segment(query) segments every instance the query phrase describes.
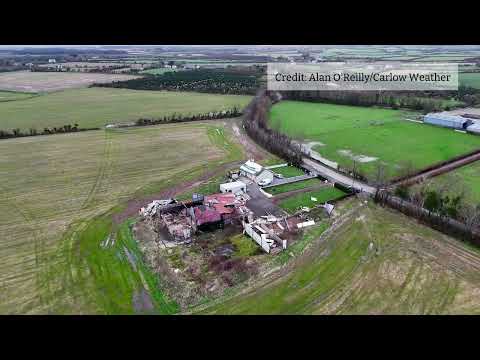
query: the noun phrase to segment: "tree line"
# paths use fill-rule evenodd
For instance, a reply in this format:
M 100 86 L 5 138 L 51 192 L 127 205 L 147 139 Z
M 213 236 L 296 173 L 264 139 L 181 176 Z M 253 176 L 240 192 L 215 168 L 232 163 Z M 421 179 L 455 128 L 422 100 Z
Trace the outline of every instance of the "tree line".
M 226 110 L 210 112 L 202 114 L 186 114 L 188 115 L 176 114 L 176 113 L 159 118 L 141 118 L 135 121 L 135 126 L 144 126 L 160 124 L 165 123 L 171 123 L 186 122 L 208 120 L 222 119 L 227 118 L 238 117 L 242 115 L 242 111 L 236 106 L 232 107 L 234 108 Z
M 260 90 L 244 110 L 243 126 L 249 136 L 266 149 L 280 157 L 285 159 L 290 163 L 297 166 L 302 162 L 302 155 L 301 146 L 297 143 L 293 142 L 287 135 L 283 134 L 276 130 L 269 128 L 268 123 L 268 117 L 272 103 L 279 100 L 274 93 L 269 93 L 265 90 Z
M 119 125 L 116 127 L 146 126 L 167 123 L 173 123 L 194 121 L 211 120 L 238 117 L 242 115 L 242 111 L 239 107 L 235 106 L 230 109 L 199 114 L 188 114 L 184 115 L 176 113 L 159 118 L 139 118 L 131 124 L 125 125 Z M 78 124 L 70 125 L 69 124 L 59 127 L 46 127 L 42 130 L 38 130 L 34 128 L 24 130 L 17 128 L 10 130 L 0 130 L 0 139 L 4 139 L 21 137 L 67 133 L 92 130 L 98 130 L 101 128 L 80 128 Z
M 480 246 L 480 206 L 466 205 L 462 205 L 461 197 L 455 196 L 443 196 L 435 191 L 429 191 L 419 197 L 412 198 L 405 193 L 406 188 L 400 186 L 393 195 L 387 191 L 378 191 L 375 195 L 375 201 L 383 205 L 387 205 L 409 216 L 413 217 L 435 229 L 447 234 Z
M 452 106 L 444 102 L 448 99 L 455 99 L 464 103 L 469 106 L 480 104 L 480 91 L 477 89 L 460 85 L 458 91 L 443 92 L 441 97 L 437 94 L 427 91 L 411 93 L 412 92 L 364 91 L 282 91 L 281 94 L 285 99 L 301 101 L 316 102 L 324 102 L 342 105 L 363 106 L 377 106 L 388 107 L 394 109 L 406 108 L 426 113 L 445 110 L 450 110 Z
M 0 139 L 4 139 L 22 137 L 44 135 L 50 135 L 55 134 L 76 132 L 80 131 L 95 130 L 99 130 L 99 128 L 79 128 L 78 124 L 72 125 L 69 124 L 58 127 L 46 127 L 40 130 L 34 128 L 30 128 L 26 130 L 24 130 L 17 128 L 10 130 L 0 130 Z

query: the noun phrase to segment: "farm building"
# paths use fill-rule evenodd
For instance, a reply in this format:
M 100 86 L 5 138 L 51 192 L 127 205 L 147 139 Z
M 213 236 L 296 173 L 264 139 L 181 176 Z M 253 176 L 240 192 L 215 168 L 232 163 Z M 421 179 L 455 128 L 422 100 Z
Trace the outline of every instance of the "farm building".
M 446 113 L 430 113 L 424 116 L 424 123 L 432 124 L 433 125 L 456 129 L 461 130 L 465 130 L 468 126 L 472 124 L 472 120 L 458 115 L 453 115 Z
M 477 122 L 467 127 L 467 132 L 478 135 L 480 135 L 480 122 Z
M 263 186 L 271 184 L 273 180 L 274 176 L 273 172 L 269 170 L 264 170 L 257 176 L 256 177 L 256 181 L 258 185 Z
M 230 193 L 234 194 L 240 192 L 246 192 L 246 184 L 241 181 L 235 181 L 233 182 L 225 183 L 220 185 L 220 189 L 221 193 Z
M 240 174 L 254 180 L 257 175 L 261 172 L 263 168 L 262 165 L 256 163 L 252 160 L 248 160 L 247 162 L 240 167 Z

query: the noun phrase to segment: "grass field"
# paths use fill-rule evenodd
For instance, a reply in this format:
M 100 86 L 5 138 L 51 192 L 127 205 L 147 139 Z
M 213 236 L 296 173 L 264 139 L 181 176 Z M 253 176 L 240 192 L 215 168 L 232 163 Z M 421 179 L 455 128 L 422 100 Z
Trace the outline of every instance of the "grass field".
M 283 209 L 291 213 L 295 212 L 298 208 L 304 206 L 309 207 L 313 207 L 316 205 L 320 205 L 326 202 L 337 199 L 345 195 L 344 192 L 334 187 L 325 187 L 318 190 L 311 191 L 299 194 L 288 198 L 284 200 L 280 201 L 278 205 Z M 312 196 L 318 200 L 316 201 L 310 200 Z
M 443 188 L 447 189 L 448 194 L 455 196 L 464 193 L 464 200 L 474 205 L 480 205 L 480 162 L 477 162 L 461 167 L 451 172 L 426 180 L 426 183 L 421 185 L 415 185 L 413 189 L 420 189 L 421 186 L 425 186 L 432 189 L 438 189 Z
M 0 129 L 12 129 L 17 127 L 22 129 L 51 127 L 77 123 L 81 128 L 94 127 L 101 127 L 107 124 L 134 121 L 142 117 L 159 117 L 174 114 L 192 114 L 229 109 L 235 106 L 244 107 L 251 98 L 247 96 L 207 94 L 180 92 L 142 91 L 123 89 L 97 88 L 88 88 L 86 89 L 75 89 L 43 95 L 20 102 L 16 101 L 0 103 Z
M 56 72 L 40 72 L 21 71 L 17 72 L 12 72 L 0 73 L 0 90 L 5 90 L 29 92 L 44 92 L 55 91 L 72 88 L 85 87 L 94 83 L 106 83 L 114 81 L 121 81 L 136 78 L 139 76 L 112 74 L 90 73 Z
M 290 269 L 269 277 L 235 294 L 227 295 L 210 304 L 196 309 L 199 313 L 219 314 L 480 314 L 480 306 L 477 300 L 480 292 L 480 277 L 477 270 L 480 263 L 480 253 L 467 247 L 462 243 L 423 226 L 404 216 L 371 204 L 360 208 L 348 216 L 344 225 L 318 242 L 318 237 L 325 229 L 321 226 L 310 228 L 299 243 L 303 251 L 295 251 L 295 258 L 289 260 Z
M 472 135 L 459 133 L 449 129 L 420 124 L 401 119 L 411 117 L 411 113 L 387 109 L 369 108 L 305 102 L 283 101 L 273 106 L 271 113 L 271 124 L 294 137 L 320 142 L 324 145 L 315 145 L 313 149 L 329 160 L 338 162 L 340 166 L 352 168 L 355 159 L 357 169 L 368 177 L 374 177 L 379 162 L 385 167 L 387 177 L 393 177 L 400 174 L 402 170 L 410 164 L 415 168 L 419 169 L 470 151 L 480 148 L 480 138 Z
M 243 157 L 237 146 L 233 146 L 219 122 L 203 123 L 199 122 L 130 129 L 120 129 L 6 140 L 0 142 L 0 234 L 0 251 L 2 258 L 0 265 L 0 313 L 86 313 L 128 313 L 133 311 L 129 303 L 108 295 L 114 292 L 123 298 L 131 293 L 132 283 L 121 283 L 129 267 L 124 264 L 108 266 L 115 258 L 116 247 L 105 253 L 98 244 L 112 228 L 111 217 L 97 217 L 133 196 L 154 193 L 200 175 L 213 166 Z M 132 281 L 142 276 L 138 274 L 127 277 Z M 123 239 L 128 243 L 128 234 L 124 228 Z M 129 251 L 136 251 L 129 243 Z M 115 266 L 121 270 L 115 275 Z
M 37 96 L 36 94 L 8 91 L 0 91 L 0 102 L 9 101 L 23 100 L 28 99 L 32 97 Z
M 272 169 L 273 172 L 276 173 L 283 175 L 286 178 L 303 175 L 305 174 L 303 171 L 296 167 L 292 166 L 284 166 L 286 167 L 281 167 Z
M 459 73 L 459 80 L 460 84 L 471 87 L 475 88 L 480 89 L 480 73 Z
M 314 178 L 306 180 L 277 186 L 265 189 L 266 191 L 267 192 L 273 195 L 296 190 L 303 189 L 312 186 L 320 185 L 322 183 L 319 179 L 315 178 Z
M 176 71 L 175 69 L 167 68 L 152 68 L 154 69 L 150 69 L 139 72 L 143 74 L 145 73 L 148 74 L 159 75 L 163 74 L 167 72 L 171 72 Z

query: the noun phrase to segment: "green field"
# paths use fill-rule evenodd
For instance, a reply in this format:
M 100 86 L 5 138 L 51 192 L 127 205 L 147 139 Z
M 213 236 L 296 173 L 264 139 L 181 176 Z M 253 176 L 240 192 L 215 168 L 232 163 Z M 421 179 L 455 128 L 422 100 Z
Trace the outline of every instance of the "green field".
M 265 189 L 270 194 L 274 195 L 291 191 L 302 189 L 313 186 L 321 185 L 322 183 L 319 179 L 315 178 L 310 179 L 306 180 L 283 185 L 280 185 Z
M 19 100 L 23 100 L 31 98 L 38 95 L 35 94 L 9 91 L 1 91 L 0 89 L 0 102 L 11 101 Z
M 35 128 L 40 130 L 46 127 L 58 127 L 67 124 L 79 124 L 79 128 L 101 127 L 107 124 L 134 121 L 142 117 L 149 118 L 175 114 L 192 114 L 229 109 L 235 106 L 242 107 L 246 105 L 250 99 L 250 96 L 206 94 L 199 93 L 152 91 L 141 91 L 124 89 L 102 88 L 88 88 L 84 89 L 75 89 L 52 93 L 21 101 L 15 101 L 0 103 L 0 129 L 12 129 L 17 128 L 24 129 Z
M 231 143 L 220 122 L 198 122 L 137 128 L 107 130 L 4 140 L 0 141 L 0 234 L 0 251 L 2 258 L 0 265 L 0 313 L 132 313 L 131 302 L 122 300 L 131 293 L 132 284 L 140 278 L 148 277 L 148 273 L 126 275 L 130 265 L 117 263 L 113 265 L 118 247 L 105 252 L 99 245 L 111 230 L 115 234 L 118 229 L 114 227 L 108 214 L 111 208 L 133 197 L 154 193 L 200 176 L 206 171 L 223 163 L 238 160 L 243 156 L 238 146 Z M 132 252 L 136 251 L 124 229 L 122 238 Z M 121 205 L 114 211 L 122 211 Z M 128 284 L 121 281 L 128 278 Z M 119 297 L 111 296 L 115 292 Z
M 274 173 L 277 173 L 282 175 L 286 178 L 303 175 L 305 174 L 303 171 L 296 167 L 292 166 L 284 166 L 286 167 L 282 167 L 271 169 Z
M 145 74 L 160 75 L 169 72 L 177 71 L 175 69 L 167 68 L 152 68 L 154 69 L 150 69 L 139 72 L 142 74 L 147 73 Z
M 376 174 L 378 163 L 386 168 L 386 176 L 390 178 L 401 174 L 403 169 L 409 167 L 420 169 L 430 165 L 476 149 L 480 148 L 480 138 L 473 135 L 458 133 L 448 129 L 405 121 L 401 118 L 410 118 L 413 114 L 396 110 L 289 101 L 283 101 L 273 106 L 271 112 L 271 122 L 273 126 L 290 135 L 304 140 L 320 142 L 324 145 L 315 145 L 313 149 L 329 160 L 335 161 L 341 166 L 352 169 L 355 158 L 355 165 L 357 170 L 371 178 Z M 366 159 L 360 156 L 371 158 Z
M 480 205 L 480 162 L 477 162 L 461 167 L 453 171 L 427 180 L 425 184 L 416 185 L 412 188 L 417 191 L 423 186 L 432 189 L 445 189 L 449 195 L 455 196 L 463 193 L 465 201 L 473 205 Z
M 288 198 L 284 200 L 280 201 L 278 205 L 283 209 L 291 213 L 295 212 L 298 208 L 304 206 L 309 207 L 313 207 L 316 205 L 320 205 L 326 202 L 337 199 L 345 195 L 344 192 L 334 187 L 325 187 L 318 190 L 302 193 Z M 317 198 L 317 201 L 312 201 L 311 197 Z
M 242 288 L 234 294 L 229 294 L 206 305 L 197 307 L 194 312 L 205 314 L 479 314 L 478 293 L 480 289 L 480 277 L 476 269 L 480 262 L 480 254 L 462 243 L 423 226 L 404 216 L 372 204 L 358 208 L 350 215 L 345 215 L 347 220 L 342 226 L 318 242 L 318 238 L 325 230 L 323 224 L 308 229 L 303 238 L 291 246 L 291 252 L 295 257 L 288 259 L 288 252 L 280 254 L 291 266 L 258 281 L 249 287 Z M 296 249 L 296 243 L 300 244 L 300 250 Z
M 475 88 L 480 89 L 480 73 L 459 73 L 459 81 L 461 85 L 463 85 Z

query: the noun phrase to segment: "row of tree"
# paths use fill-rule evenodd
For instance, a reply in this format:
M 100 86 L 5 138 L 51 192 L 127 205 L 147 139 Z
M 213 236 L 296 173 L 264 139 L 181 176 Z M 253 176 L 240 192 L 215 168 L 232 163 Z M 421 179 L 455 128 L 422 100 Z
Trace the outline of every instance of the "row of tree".
M 300 165 L 302 158 L 301 146 L 297 143 L 292 141 L 287 135 L 283 134 L 276 130 L 269 128 L 268 123 L 268 115 L 273 102 L 279 101 L 275 94 L 270 94 L 264 90 L 260 90 L 245 109 L 244 112 L 243 125 L 248 135 L 258 143 L 269 151 L 286 160 L 294 165 Z
M 425 180 L 420 184 L 412 187 L 405 183 L 402 183 L 396 187 L 393 194 L 398 200 L 395 205 L 397 209 L 402 210 L 403 207 L 408 208 L 408 214 L 426 222 L 442 231 L 449 230 L 460 231 L 467 240 L 471 240 L 480 231 L 480 203 L 472 202 L 473 197 L 471 191 L 459 174 L 449 173 L 442 176 L 441 181 L 433 181 Z M 385 194 L 383 194 L 380 201 L 385 202 Z
M 72 125 L 68 124 L 60 127 L 46 127 L 42 130 L 38 130 L 34 128 L 31 128 L 27 130 L 24 130 L 17 128 L 10 130 L 0 130 L 0 139 L 4 139 L 11 138 L 31 136 L 56 134 L 90 130 L 97 130 L 100 128 L 79 128 L 78 124 Z
M 189 114 L 185 115 L 179 114 L 174 114 L 155 119 L 141 118 L 135 121 L 135 126 L 145 126 L 166 123 L 189 122 L 194 121 L 211 120 L 238 117 L 242 115 L 242 111 L 237 107 L 235 106 L 231 109 L 225 110 L 193 115 Z
M 315 102 L 325 102 L 343 105 L 362 106 L 379 106 L 390 107 L 394 109 L 403 108 L 408 108 L 420 111 L 429 112 L 437 110 L 442 110 L 442 103 L 433 99 L 416 96 L 401 95 L 377 91 L 365 91 L 361 92 L 349 91 L 288 91 L 283 93 L 285 98 L 293 100 Z
M 159 118 L 140 118 L 134 122 L 134 126 L 145 126 L 166 123 L 171 123 L 195 121 L 210 120 L 238 117 L 242 115 L 242 111 L 239 107 L 235 106 L 230 109 L 199 114 L 190 114 L 184 115 L 176 113 Z M 46 127 L 40 131 L 34 128 L 31 128 L 27 130 L 22 130 L 18 128 L 10 130 L 0 130 L 0 139 L 4 139 L 21 137 L 43 135 L 47 135 L 92 130 L 99 130 L 99 128 L 79 128 L 79 124 L 69 125 L 70 124 L 59 127 Z M 125 128 L 132 125 L 126 125 Z

